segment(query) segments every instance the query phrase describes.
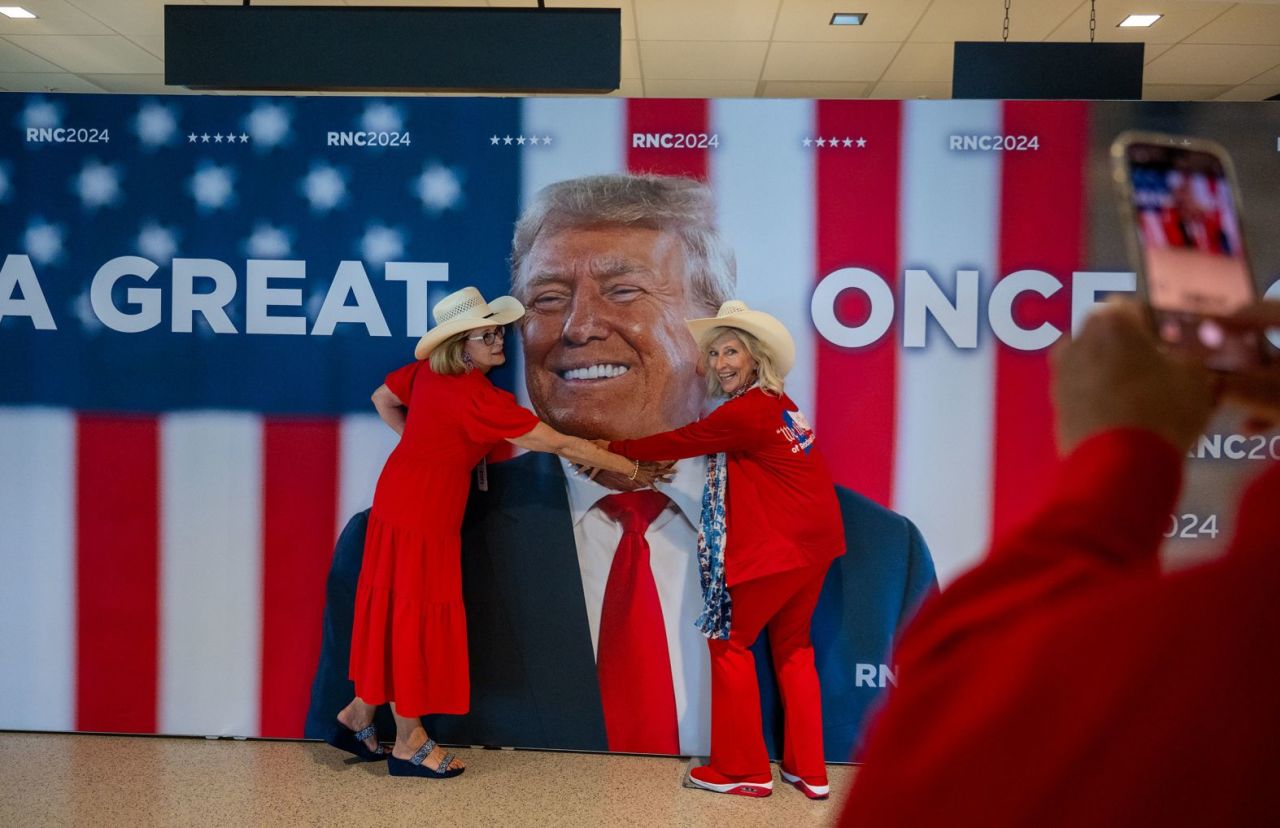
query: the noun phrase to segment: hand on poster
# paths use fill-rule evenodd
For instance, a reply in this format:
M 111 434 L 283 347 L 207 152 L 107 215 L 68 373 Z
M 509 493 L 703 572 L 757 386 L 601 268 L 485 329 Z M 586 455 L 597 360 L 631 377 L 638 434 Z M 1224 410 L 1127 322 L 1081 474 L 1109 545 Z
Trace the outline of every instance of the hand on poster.
M 1085 439 L 1100 432 L 1123 427 L 1145 428 L 1156 432 L 1185 452 L 1203 431 L 1213 407 L 1213 376 L 1208 370 L 1178 354 L 1161 350 L 1145 319 L 1140 306 L 1132 301 L 1115 301 L 1100 307 L 1087 319 L 1077 337 L 1056 347 L 1052 355 L 1054 373 L 1052 389 L 1057 415 L 1057 439 L 1060 452 L 1066 455 Z
M 618 491 L 631 491 L 653 487 L 656 483 L 668 483 L 674 475 L 675 461 L 642 461 L 637 464 L 635 478 L 618 473 L 581 464 L 574 464 L 574 471 L 608 488 Z M 607 451 L 610 442 L 606 440 L 593 440 L 596 445 Z

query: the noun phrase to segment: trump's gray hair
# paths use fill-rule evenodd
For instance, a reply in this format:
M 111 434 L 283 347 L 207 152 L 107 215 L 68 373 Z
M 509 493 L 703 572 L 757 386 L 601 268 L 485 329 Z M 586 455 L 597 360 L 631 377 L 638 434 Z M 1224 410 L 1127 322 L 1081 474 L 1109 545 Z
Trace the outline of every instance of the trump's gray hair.
M 541 189 L 516 222 L 511 258 L 512 293 L 523 302 L 528 302 L 523 266 L 538 236 L 572 228 L 613 225 L 631 226 L 670 232 L 682 240 L 692 302 L 712 314 L 722 303 L 733 296 L 736 284 L 736 265 L 733 252 L 716 228 L 714 202 L 710 189 L 700 181 L 674 176 L 614 174 L 582 177 L 558 182 Z

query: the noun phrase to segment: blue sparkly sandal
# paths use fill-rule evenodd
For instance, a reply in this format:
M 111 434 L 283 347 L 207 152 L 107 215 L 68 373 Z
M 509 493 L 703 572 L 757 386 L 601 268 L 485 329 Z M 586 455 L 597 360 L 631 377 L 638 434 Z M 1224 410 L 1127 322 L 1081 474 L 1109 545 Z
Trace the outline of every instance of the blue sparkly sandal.
M 387 757 L 389 775 L 394 776 L 433 778 L 450 778 L 458 776 L 464 772 L 465 768 L 448 769 L 456 754 L 448 754 L 433 768 L 422 765 L 426 758 L 437 745 L 434 739 L 428 739 L 410 759 L 406 760 L 391 756 Z
M 377 735 L 375 726 L 371 724 L 357 732 L 352 731 L 340 722 L 334 722 L 329 734 L 325 740 L 329 745 L 352 754 L 364 761 L 381 761 L 389 758 L 390 752 L 378 744 L 377 750 L 372 750 L 365 744 L 365 740 L 371 737 L 376 739 Z

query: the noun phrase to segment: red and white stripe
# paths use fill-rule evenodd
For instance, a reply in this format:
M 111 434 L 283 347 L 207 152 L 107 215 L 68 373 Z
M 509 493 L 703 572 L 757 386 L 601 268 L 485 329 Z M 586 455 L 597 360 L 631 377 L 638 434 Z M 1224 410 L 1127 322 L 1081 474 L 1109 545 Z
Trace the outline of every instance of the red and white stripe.
M 394 443 L 394 435 L 374 417 L 280 419 L 233 412 L 182 412 L 157 417 L 81 414 L 55 409 L 0 409 L 0 566 L 6 574 L 0 587 L 0 729 L 22 729 L 299 737 L 318 653 L 325 580 L 337 532 L 351 513 L 369 505 L 376 475 Z
M 739 298 L 782 319 L 796 337 L 800 355 L 787 390 L 812 417 L 838 481 L 906 514 L 923 529 L 944 582 L 975 561 L 990 538 L 1026 510 L 1053 461 L 1045 352 L 1019 352 L 994 340 L 982 319 L 977 349 L 956 349 L 938 326 L 929 327 L 926 347 L 903 349 L 899 323 L 878 343 L 851 352 L 816 336 L 808 307 L 817 280 L 840 268 L 861 267 L 880 275 L 897 298 L 905 269 L 924 268 L 949 293 L 960 269 L 980 271 L 984 295 L 996 280 L 1023 268 L 1043 269 L 1065 284 L 1054 296 L 1020 298 L 1013 315 L 1025 326 L 1070 327 L 1070 275 L 1081 261 L 1088 106 L 981 102 L 568 100 L 533 98 L 524 103 L 523 130 L 553 136 L 553 144 L 522 149 L 522 199 L 554 181 L 592 173 L 654 171 L 705 178 L 716 192 L 720 225 L 738 256 Z M 325 577 L 335 536 L 350 515 L 366 505 L 395 436 L 372 414 L 300 420 L 230 412 L 186 412 L 155 416 L 102 415 L 46 408 L 0 409 L 0 729 L 88 730 L 287 737 L 300 735 L 318 649 Z M 952 154 L 945 137 L 952 132 L 1041 135 L 1039 152 Z M 715 132 L 719 148 L 676 152 L 632 149 L 631 132 Z M 805 137 L 865 137 L 866 150 L 804 148 Z M 858 292 L 846 291 L 837 301 L 837 316 L 854 325 L 868 312 Z

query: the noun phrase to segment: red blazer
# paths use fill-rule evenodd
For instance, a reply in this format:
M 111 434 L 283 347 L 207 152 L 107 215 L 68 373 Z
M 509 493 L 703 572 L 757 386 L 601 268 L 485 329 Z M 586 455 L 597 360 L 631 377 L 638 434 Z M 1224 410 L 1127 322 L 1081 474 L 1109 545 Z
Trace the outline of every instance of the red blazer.
M 1154 432 L 1123 429 L 1092 436 L 1065 459 L 1051 497 L 1035 518 L 997 542 L 986 560 L 926 604 L 903 636 L 896 658 L 901 678 L 876 721 L 840 825 L 1040 826 L 1045 825 L 1275 825 L 1280 814 L 1276 737 L 1280 730 L 1280 663 L 1273 654 L 1280 635 L 1280 463 L 1254 483 L 1242 501 L 1237 529 L 1226 556 L 1201 566 L 1162 575 L 1156 556 L 1177 499 L 1184 457 Z
M 726 582 L 729 586 L 787 570 L 829 562 L 845 552 L 844 529 L 832 479 L 809 424 L 790 397 L 771 395 L 756 387 L 731 399 L 704 418 L 681 428 L 635 440 L 614 441 L 609 450 L 637 460 L 666 460 L 723 452 L 727 454 L 726 517 Z

